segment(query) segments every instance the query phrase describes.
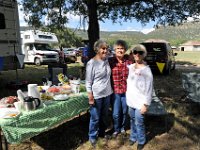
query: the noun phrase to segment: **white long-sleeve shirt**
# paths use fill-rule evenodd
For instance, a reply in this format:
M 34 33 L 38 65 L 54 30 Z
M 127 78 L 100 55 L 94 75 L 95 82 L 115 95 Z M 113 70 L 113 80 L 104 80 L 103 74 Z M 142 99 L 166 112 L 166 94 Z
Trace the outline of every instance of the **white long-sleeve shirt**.
M 112 90 L 110 78 L 111 74 L 111 70 L 109 65 L 108 60 L 98 60 L 92 59 L 87 63 L 86 70 L 86 88 L 87 92 L 92 92 L 95 99 L 102 98 L 110 95 L 114 92 Z
M 132 65 L 128 66 L 129 70 L 129 74 L 127 80 L 127 89 L 126 93 L 127 105 L 130 107 L 138 109 L 142 109 L 141 108 L 144 104 L 149 105 L 150 105 L 152 99 L 153 83 L 153 76 L 149 66 L 145 66 L 141 68 L 135 68 L 135 64 L 130 64 Z

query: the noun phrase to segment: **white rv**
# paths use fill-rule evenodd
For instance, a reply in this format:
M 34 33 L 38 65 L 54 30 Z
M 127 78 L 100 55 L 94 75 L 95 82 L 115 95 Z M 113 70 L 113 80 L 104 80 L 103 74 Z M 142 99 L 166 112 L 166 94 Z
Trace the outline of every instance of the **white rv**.
M 29 30 L 21 32 L 22 48 L 22 53 L 25 54 L 24 63 L 34 63 L 37 65 L 41 65 L 43 62 L 44 64 L 51 63 L 55 63 L 59 62 L 59 54 L 51 48 L 50 44 L 54 43 L 58 43 L 58 40 L 55 34 L 53 33 L 40 31 L 38 30 Z
M 18 12 L 17 1 L 15 0 L 0 0 L 0 71 L 9 70 L 14 70 L 21 67 L 20 66 L 19 64 L 18 57 L 16 57 L 23 53 L 21 51 L 20 36 L 19 19 Z M 21 64 L 23 67 L 23 58 L 21 57 L 19 58 L 22 58 L 22 64 Z

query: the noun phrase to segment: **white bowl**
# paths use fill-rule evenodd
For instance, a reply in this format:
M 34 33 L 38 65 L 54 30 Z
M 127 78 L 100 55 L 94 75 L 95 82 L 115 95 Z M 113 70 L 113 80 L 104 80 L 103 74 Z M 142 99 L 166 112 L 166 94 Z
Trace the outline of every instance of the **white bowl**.
M 68 95 L 66 94 L 60 94 L 53 96 L 53 99 L 56 100 L 67 100 L 68 99 Z

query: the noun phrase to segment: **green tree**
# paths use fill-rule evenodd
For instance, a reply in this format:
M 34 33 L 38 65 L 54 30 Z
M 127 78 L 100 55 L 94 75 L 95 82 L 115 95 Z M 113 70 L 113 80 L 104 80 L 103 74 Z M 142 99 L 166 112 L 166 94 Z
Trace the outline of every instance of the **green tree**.
M 52 32 L 56 34 L 59 41 L 59 45 L 57 46 L 68 47 L 74 47 L 78 46 L 79 47 L 83 46 L 82 39 L 81 37 L 76 36 L 74 32 L 70 29 L 66 28 L 59 29 L 52 26 L 51 28 L 43 27 L 42 29 L 43 31 L 47 31 L 48 33 L 48 31 Z
M 195 0 L 22 0 L 22 5 L 23 3 L 25 13 L 28 17 L 26 19 L 28 23 L 38 27 L 42 25 L 42 20 L 45 16 L 49 20 L 49 24 L 57 26 L 62 29 L 68 21 L 66 14 L 69 13 L 73 13 L 81 16 L 83 24 L 86 23 L 88 24 L 88 32 L 89 44 L 91 48 L 94 42 L 100 38 L 99 31 L 99 21 L 103 21 L 106 19 L 111 19 L 114 23 L 118 22 L 118 17 L 124 21 L 135 19 L 143 24 L 147 23 L 150 21 L 156 21 L 157 24 L 168 25 L 174 25 L 179 24 L 185 21 L 189 16 L 193 17 L 199 14 L 200 10 L 200 2 Z M 90 50 L 90 56 L 94 56 L 94 51 Z

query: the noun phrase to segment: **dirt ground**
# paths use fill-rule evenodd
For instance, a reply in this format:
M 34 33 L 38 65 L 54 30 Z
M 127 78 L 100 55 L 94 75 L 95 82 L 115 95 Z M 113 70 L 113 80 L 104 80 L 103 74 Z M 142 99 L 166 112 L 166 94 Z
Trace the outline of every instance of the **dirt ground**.
M 191 72 L 195 71 L 188 68 L 179 68 L 167 76 L 163 75 L 155 74 L 154 77 L 154 86 L 157 95 L 163 103 L 168 113 L 167 118 L 167 132 L 165 129 L 165 119 L 162 117 L 147 116 L 146 122 L 147 128 L 147 136 L 148 140 L 146 146 L 145 144 L 144 150 L 200 150 L 200 105 L 189 100 L 185 96 L 186 94 L 182 86 L 182 82 L 181 77 L 182 72 Z M 9 144 L 9 150 L 75 150 L 73 149 L 82 150 L 88 150 L 93 149 L 88 141 L 88 130 L 89 114 L 85 113 L 79 118 L 75 118 L 58 127 L 47 132 L 41 134 L 35 137 L 20 144 Z M 130 131 L 127 127 L 127 136 L 120 136 L 116 139 L 106 140 L 100 138 L 95 149 L 100 150 L 136 150 L 137 143 L 130 147 L 128 140 Z

